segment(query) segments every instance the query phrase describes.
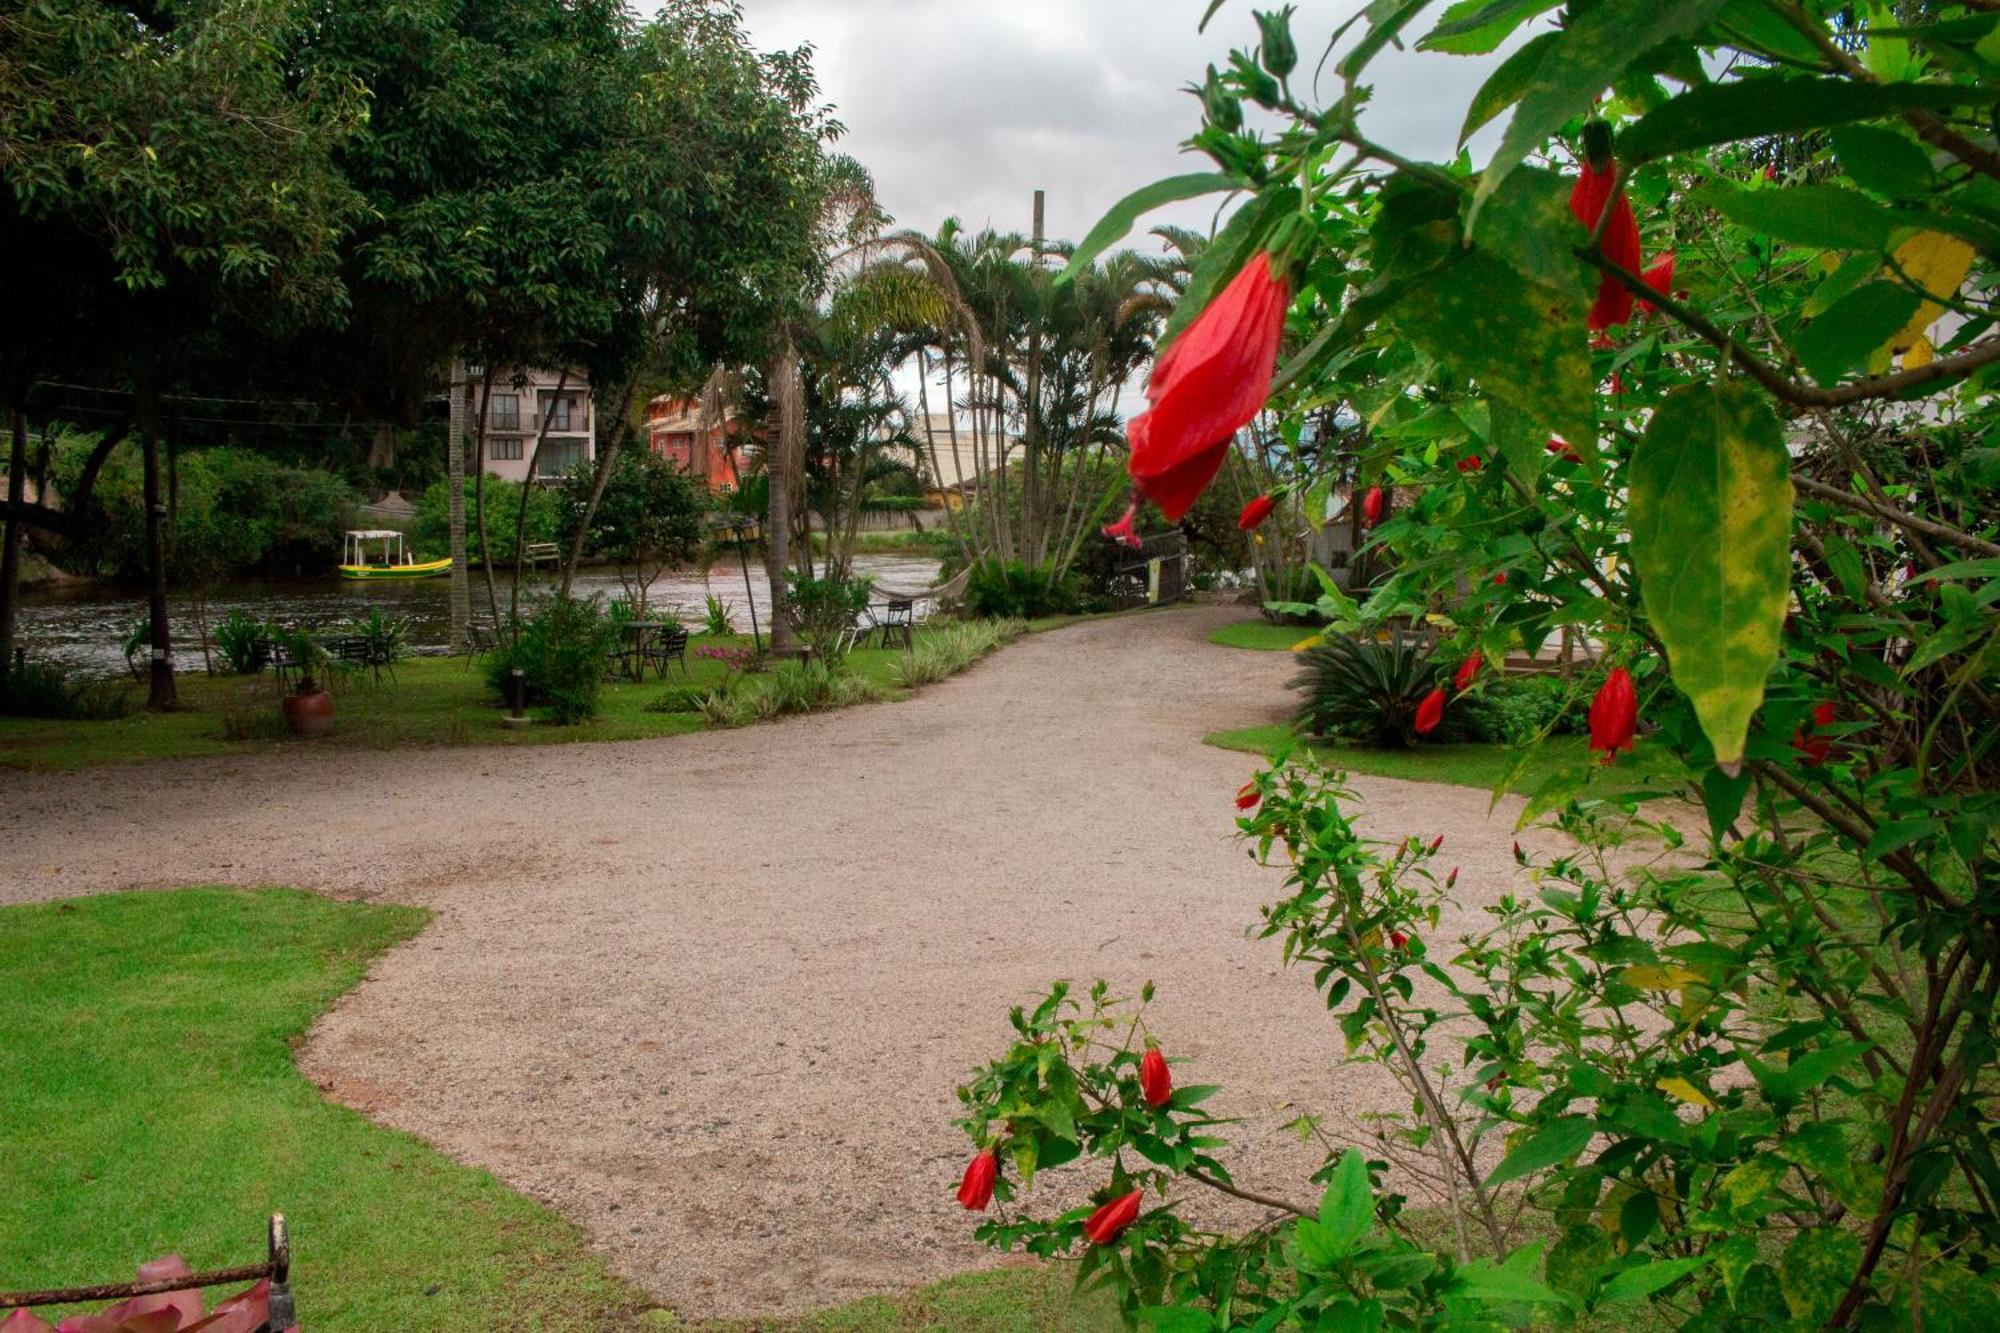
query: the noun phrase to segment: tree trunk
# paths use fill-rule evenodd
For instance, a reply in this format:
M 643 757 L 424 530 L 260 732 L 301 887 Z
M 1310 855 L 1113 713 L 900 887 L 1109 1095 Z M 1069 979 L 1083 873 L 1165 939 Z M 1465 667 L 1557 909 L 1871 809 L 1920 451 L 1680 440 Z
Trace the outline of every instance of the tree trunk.
M 27 523 L 19 516 L 25 505 L 27 419 L 23 407 L 17 402 L 11 410 L 11 434 L 7 478 L 9 512 L 4 531 L 4 549 L 0 551 L 0 696 L 4 696 L 6 680 L 13 667 L 22 547 Z
M 552 417 L 553 398 L 559 398 L 566 389 L 568 370 L 566 366 L 561 373 L 551 403 L 551 410 L 538 413 L 541 418 L 537 428 L 537 438 L 528 462 L 527 479 L 522 490 L 517 510 L 515 529 L 515 554 L 510 593 L 510 622 L 518 622 L 520 588 L 524 565 L 525 520 L 530 487 L 536 484 L 539 465 Z
M 448 496 L 450 575 L 450 649 L 455 655 L 467 651 L 470 614 L 470 574 L 466 538 L 464 409 L 470 400 L 471 385 L 464 386 L 464 402 L 453 402 L 448 436 Z
M 766 520 L 766 562 L 771 601 L 771 651 L 781 654 L 791 652 L 794 639 L 786 580 L 789 568 L 792 519 L 791 483 L 795 444 L 802 444 L 801 389 L 798 364 L 789 335 L 783 335 L 774 354 L 769 373 L 774 416 L 765 453 L 770 504 Z
M 591 524 L 599 506 L 618 452 L 630 431 L 630 414 L 637 387 L 637 376 L 628 382 L 622 395 L 620 409 L 604 448 L 597 459 L 592 489 L 584 511 L 572 536 L 570 551 L 563 565 L 559 596 L 567 598 L 570 594 Z
M 161 496 L 158 433 L 157 396 L 147 389 L 138 398 L 138 424 L 141 437 L 148 573 L 150 648 L 148 708 L 153 711 L 168 711 L 177 705 L 168 607 L 165 538 L 166 506 Z
M 378 422 L 372 428 L 367 465 L 373 471 L 386 471 L 394 467 L 396 456 L 394 427 L 386 422 Z
M 499 624 L 497 593 L 493 572 L 493 557 L 489 542 L 484 497 L 486 474 L 486 432 L 494 367 L 488 363 L 483 377 L 481 400 L 476 422 L 474 466 L 474 511 L 475 531 L 480 543 L 482 575 L 488 601 L 489 615 L 497 631 Z

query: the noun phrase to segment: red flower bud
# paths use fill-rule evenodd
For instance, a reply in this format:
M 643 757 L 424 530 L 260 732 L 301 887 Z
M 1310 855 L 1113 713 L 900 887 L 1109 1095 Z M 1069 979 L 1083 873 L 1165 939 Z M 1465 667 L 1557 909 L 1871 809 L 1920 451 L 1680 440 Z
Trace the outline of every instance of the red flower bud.
M 1172 1080 L 1166 1059 L 1158 1048 L 1149 1048 L 1142 1057 L 1140 1069 L 1140 1083 L 1144 1099 L 1149 1106 L 1158 1107 L 1166 1105 L 1171 1098 Z
M 1636 715 L 1636 691 L 1629 671 L 1621 667 L 1613 670 L 1597 693 L 1589 710 L 1590 750 L 1605 752 L 1605 763 L 1612 762 L 1619 749 L 1632 749 Z
M 1647 285 L 1663 297 L 1671 294 L 1676 268 L 1676 253 L 1670 250 L 1656 257 L 1654 263 L 1646 268 L 1641 275 Z M 1638 303 L 1642 311 L 1648 314 L 1654 313 L 1658 308 L 1653 302 L 1642 300 Z
M 1271 495 L 1265 494 L 1252 499 L 1243 509 L 1239 517 L 1239 530 L 1249 531 L 1259 526 L 1269 517 L 1275 506 L 1275 499 Z
M 1391 945 L 1398 950 L 1406 948 L 1409 942 L 1409 937 L 1401 931 L 1392 931 L 1389 937 Z
M 1129 471 L 1136 487 L 1156 504 L 1169 520 L 1177 520 L 1192 506 L 1219 471 L 1237 431 L 1253 419 L 1268 398 L 1290 296 L 1285 278 L 1273 269 L 1269 253 L 1258 252 L 1155 361 L 1146 391 L 1150 407 L 1128 423 Z
M 1238 810 L 1249 810 L 1258 805 L 1262 798 L 1261 792 L 1254 780 L 1243 785 L 1236 794 L 1235 801 Z
M 1526 856 L 1520 843 L 1517 840 L 1513 842 L 1512 849 L 1514 858 L 1518 864 L 1526 864 Z
M 1102 535 L 1122 545 L 1135 549 L 1141 548 L 1143 541 L 1136 532 L 1134 524 L 1139 505 L 1135 500 L 1119 520 L 1100 529 Z
M 1475 453 L 1460 459 L 1455 464 L 1456 468 L 1460 473 L 1469 475 L 1478 473 L 1482 467 L 1481 457 Z
M 984 1211 L 992 1200 L 997 1173 L 997 1160 L 993 1151 L 985 1150 L 976 1155 L 967 1166 L 957 1194 L 958 1202 L 969 1211 Z
M 1492 581 L 1495 586 L 1502 586 L 1506 585 L 1508 581 L 1508 577 L 1505 571 L 1495 572 Z
M 1545 447 L 1547 453 L 1558 456 L 1563 461 L 1576 463 L 1581 461 L 1580 455 L 1576 452 L 1573 446 L 1560 436 L 1551 436 Z
M 1459 867 L 1455 866 L 1449 871 L 1445 881 L 1445 888 L 1450 889 L 1454 887 L 1459 875 Z
M 1430 853 L 1434 854 L 1440 849 L 1444 839 L 1444 835 L 1439 834 L 1431 842 L 1428 849 Z
M 1108 1245 L 1137 1219 L 1143 1194 L 1142 1190 L 1135 1190 L 1098 1208 L 1085 1223 L 1084 1234 L 1093 1245 Z
M 1365 495 L 1363 505 L 1364 527 L 1371 528 L 1379 522 L 1383 514 L 1384 502 L 1383 493 L 1381 487 L 1373 487 Z
M 1483 664 L 1483 658 L 1476 653 L 1464 661 L 1454 674 L 1454 688 L 1461 693 L 1469 688 L 1477 676 Z
M 1443 715 L 1446 699 L 1445 692 L 1441 689 L 1433 689 L 1421 702 L 1415 713 L 1414 728 L 1417 734 L 1428 734 L 1440 724 Z
M 1587 229 L 1595 230 L 1608 205 L 1612 213 L 1600 240 L 1603 258 L 1628 271 L 1638 271 L 1642 262 L 1642 247 L 1637 222 L 1614 161 L 1596 164 L 1585 161 L 1570 197 L 1570 210 Z M 1629 321 L 1633 307 L 1633 294 L 1608 272 L 1600 277 L 1597 295 L 1587 319 L 1590 329 L 1600 330 Z

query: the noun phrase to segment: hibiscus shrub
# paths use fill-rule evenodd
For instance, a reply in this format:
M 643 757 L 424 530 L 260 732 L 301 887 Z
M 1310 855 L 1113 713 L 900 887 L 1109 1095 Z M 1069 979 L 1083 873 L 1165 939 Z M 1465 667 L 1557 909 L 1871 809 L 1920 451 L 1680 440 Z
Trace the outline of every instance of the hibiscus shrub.
M 2000 1134 L 1991 1117 L 2000 954 L 1994 851 L 2000 698 L 2000 506 L 1994 505 L 2000 162 L 1990 117 L 2000 16 L 1989 4 L 1858 6 L 1819 0 L 1451 4 L 1426 28 L 1417 1 L 1369 6 L 1326 49 L 1319 106 L 1294 84 L 1291 12 L 1259 15 L 1262 43 L 1208 75 L 1194 147 L 1219 168 L 1135 195 L 1076 254 L 1079 267 L 1148 206 L 1226 185 L 1250 196 L 1194 266 L 1130 438 L 1134 484 L 1171 514 L 1186 508 L 1260 409 L 1297 448 L 1277 479 L 1311 521 L 1337 514 L 1393 572 L 1357 602 L 1325 578 L 1314 607 L 1337 636 L 1426 622 L 1444 638 L 1440 666 L 1396 689 L 1410 735 L 1441 734 L 1488 688 L 1482 667 L 1562 641 L 1583 658 L 1562 715 L 1588 700 L 1589 757 L 1543 770 L 1517 818 L 1547 827 L 1509 885 L 1485 885 L 1485 926 L 1449 940 L 1436 927 L 1459 890 L 1433 836 L 1373 842 L 1354 828 L 1355 794 L 1306 762 L 1280 765 L 1237 794 L 1241 830 L 1281 880 L 1262 927 L 1320 992 L 1354 1059 L 1384 1067 L 1408 1094 L 1355 1143 L 1307 1113 L 1298 1126 L 1326 1149 L 1311 1190 L 1232 1180 L 1209 1106 L 1149 1105 L 1139 1075 L 1145 1047 L 1174 1045 L 1094 989 L 1085 1005 L 1058 991 L 967 1089 L 966 1127 L 992 1159 L 992 1243 L 1083 1254 L 1086 1277 L 1115 1285 L 1129 1314 L 1168 1329 L 1493 1327 L 1639 1320 L 1683 1328 L 2000 1328 Z M 1464 132 L 1506 121 L 1485 164 L 1417 162 L 1363 132 L 1369 62 L 1395 41 L 1450 55 L 1488 51 L 1522 37 L 1473 102 Z M 1195 1190 L 1236 1194 L 1267 1219 L 1241 1233 L 1196 1232 L 1175 1210 Z M 1087 1204 L 1041 1218 L 1030 1190 L 1061 1163 L 1093 1192 Z M 1527 736 L 1499 792 L 1517 783 L 1554 719 Z M 1246 101 L 1279 125 L 1251 130 Z

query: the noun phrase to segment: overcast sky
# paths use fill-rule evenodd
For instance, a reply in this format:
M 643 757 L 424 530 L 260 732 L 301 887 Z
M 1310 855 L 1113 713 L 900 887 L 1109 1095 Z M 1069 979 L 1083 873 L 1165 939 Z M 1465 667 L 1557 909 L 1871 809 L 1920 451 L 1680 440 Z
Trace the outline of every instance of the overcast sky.
M 969 226 L 1028 232 L 1034 188 L 1046 188 L 1050 236 L 1078 240 L 1109 205 L 1133 188 L 1162 176 L 1211 168 L 1207 160 L 1182 153 L 1178 144 L 1199 128 L 1199 105 L 1181 89 L 1235 47 L 1255 45 L 1251 6 L 1277 8 L 1277 0 L 1229 0 L 1204 35 L 1196 29 L 1207 0 L 745 0 L 747 22 L 758 45 L 768 49 L 812 43 L 823 91 L 849 132 L 840 147 L 873 171 L 881 199 L 900 225 L 932 232 L 947 215 Z M 1372 136 L 1408 153 L 1437 159 L 1451 156 L 1465 105 L 1495 60 L 1389 51 L 1371 69 L 1377 100 L 1363 118 Z M 1329 35 L 1364 0 L 1302 0 L 1293 24 L 1308 73 Z M 1206 228 L 1208 216 L 1197 204 L 1160 217 Z

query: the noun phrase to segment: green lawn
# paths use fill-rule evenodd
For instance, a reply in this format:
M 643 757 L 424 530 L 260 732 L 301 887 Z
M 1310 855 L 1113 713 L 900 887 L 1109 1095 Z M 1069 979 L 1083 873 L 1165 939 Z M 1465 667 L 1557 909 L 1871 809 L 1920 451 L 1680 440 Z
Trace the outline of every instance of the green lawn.
M 1310 626 L 1275 625 L 1261 618 L 1226 625 L 1212 633 L 1209 641 L 1223 646 L 1264 651 L 1291 651 L 1316 634 Z
M 505 745 L 628 740 L 696 731 L 705 725 L 697 714 L 649 712 L 646 707 L 675 685 L 717 685 L 725 675 L 722 665 L 695 652 L 704 645 L 749 645 L 748 636 L 691 640 L 686 678 L 675 666 L 666 681 L 605 684 L 600 717 L 575 727 L 540 725 L 515 730 L 502 724 L 503 711 L 476 661 L 468 666 L 463 658 L 417 658 L 404 661 L 379 686 L 364 678 L 335 682 L 336 720 L 331 734 L 309 741 L 292 740 L 284 730 L 276 687 L 270 677 L 182 675 L 178 683 L 183 710 L 160 716 L 139 711 L 118 721 L 53 721 L 0 717 L 0 766 L 36 769 L 73 769 L 113 763 L 324 746 L 386 748 L 407 745 Z M 892 689 L 900 648 L 870 648 L 853 651 L 847 660 L 854 673 Z
M 1322 764 L 1355 773 L 1492 790 L 1508 773 L 1514 760 L 1511 751 L 1502 744 L 1423 744 L 1408 750 L 1388 750 L 1343 743 L 1312 743 L 1304 745 Z M 1557 771 L 1588 761 L 1587 738 L 1561 735 L 1547 741 L 1508 786 L 1514 793 L 1530 794 Z M 1269 756 L 1295 737 L 1289 725 L 1277 724 L 1208 734 L 1205 743 L 1218 748 Z
M 202 888 L 0 908 L 0 1139 L 8 1146 L 0 1209 L 0 1290 L 125 1279 L 140 1262 L 174 1250 L 199 1269 L 261 1259 L 264 1215 L 286 1211 L 296 1249 L 294 1275 L 304 1326 L 322 1333 L 512 1328 L 516 1329 L 688 1328 L 609 1272 L 573 1226 L 480 1171 L 458 1166 L 421 1142 L 328 1102 L 295 1070 L 290 1047 L 382 951 L 415 935 L 428 916 L 418 908 L 337 902 L 294 891 Z M 1035 1266 L 967 1276 L 764 1328 L 851 1333 L 941 1328 L 983 1333 L 1107 1333 L 1117 1322 L 1102 1301 L 1071 1299 L 1068 1271 Z M 753 1327 L 724 1321 L 691 1326 L 716 1333 Z

